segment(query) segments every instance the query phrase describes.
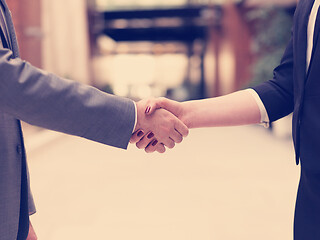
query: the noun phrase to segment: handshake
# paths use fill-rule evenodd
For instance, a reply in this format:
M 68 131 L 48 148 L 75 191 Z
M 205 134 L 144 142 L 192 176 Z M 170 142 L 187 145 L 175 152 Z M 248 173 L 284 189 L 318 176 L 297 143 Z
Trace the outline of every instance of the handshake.
M 174 148 L 176 143 L 181 143 L 185 137 L 189 134 L 188 124 L 185 120 L 185 113 L 182 103 L 177 102 L 164 98 L 158 98 L 156 99 L 143 100 L 136 103 L 137 109 L 137 122 L 136 127 L 129 143 L 137 144 L 135 145 L 140 149 L 144 149 L 148 154 L 156 151 L 163 154 L 166 150 L 166 147 L 170 149 Z
M 188 101 L 181 103 L 164 98 L 151 99 L 147 100 L 143 100 L 137 103 L 137 124 L 130 141 L 131 143 L 135 143 L 139 149 L 144 149 L 148 153 L 157 151 L 164 154 L 166 147 L 171 149 L 178 143 L 182 142 L 183 138 L 187 136 L 190 128 L 211 127 L 236 126 L 264 123 L 269 122 L 262 119 L 262 115 L 259 106 L 256 101 L 255 96 L 250 89 L 236 92 L 225 96 L 193 101 Z

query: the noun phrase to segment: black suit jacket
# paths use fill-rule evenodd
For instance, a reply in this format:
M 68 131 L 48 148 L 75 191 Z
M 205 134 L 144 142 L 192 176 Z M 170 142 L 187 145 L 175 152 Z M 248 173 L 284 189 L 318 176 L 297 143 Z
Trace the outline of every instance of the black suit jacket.
M 314 34 L 316 39 L 310 65 L 306 72 L 307 31 L 309 17 L 314 1 L 315 0 L 300 0 L 296 9 L 293 25 L 292 36 L 280 64 L 274 71 L 274 78 L 254 88 L 261 98 L 265 106 L 271 122 L 277 120 L 293 112 L 293 137 L 296 154 L 296 163 L 299 164 L 299 158 L 304 166 L 312 169 L 316 168 L 320 169 L 320 46 L 319 31 L 317 28 Z

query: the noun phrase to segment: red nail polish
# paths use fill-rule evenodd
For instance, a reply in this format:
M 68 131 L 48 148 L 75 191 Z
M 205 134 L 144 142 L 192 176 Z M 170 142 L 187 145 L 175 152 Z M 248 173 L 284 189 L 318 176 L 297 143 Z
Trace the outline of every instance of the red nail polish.
M 154 135 L 151 131 L 151 133 L 149 133 L 147 137 L 149 138 L 147 139 L 150 139 L 154 137 Z
M 152 144 L 152 146 L 156 146 L 158 142 L 156 139 Z
M 149 113 L 151 109 L 151 108 L 152 107 L 148 106 L 145 112 L 145 113 Z
M 143 131 L 139 131 L 137 135 L 139 137 L 143 136 L 144 134 L 144 132 Z

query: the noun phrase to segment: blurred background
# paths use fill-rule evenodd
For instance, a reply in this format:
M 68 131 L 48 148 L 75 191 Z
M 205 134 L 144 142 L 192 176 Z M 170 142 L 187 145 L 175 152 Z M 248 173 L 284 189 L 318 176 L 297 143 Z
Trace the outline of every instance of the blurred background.
M 265 129 L 259 126 L 192 130 L 189 138 L 175 149 L 163 155 L 147 155 L 131 146 L 127 152 L 107 147 L 81 139 L 52 132 L 24 124 L 32 185 L 38 212 L 32 219 L 40 239 L 113 239 L 172 239 L 176 240 L 215 239 L 223 240 L 236 239 L 280 239 L 292 239 L 293 213 L 299 170 L 294 164 L 293 149 L 291 142 L 291 121 L 290 116 Z M 61 76 L 94 86 L 104 91 L 136 100 L 152 96 L 164 96 L 180 101 L 219 96 L 252 86 L 272 78 L 272 70 L 279 62 L 289 39 L 296 0 L 269 1 L 255 0 L 42 0 L 6 0 L 13 15 L 21 51 L 21 57 L 36 66 Z

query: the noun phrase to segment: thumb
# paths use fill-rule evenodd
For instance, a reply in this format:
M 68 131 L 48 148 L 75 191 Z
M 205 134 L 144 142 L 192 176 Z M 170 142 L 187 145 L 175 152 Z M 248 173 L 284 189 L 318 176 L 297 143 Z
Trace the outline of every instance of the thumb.
M 167 108 L 168 102 L 169 100 L 163 97 L 159 97 L 161 98 L 157 98 L 148 100 L 146 109 L 145 113 L 148 115 L 152 115 L 157 109 L 163 108 L 167 110 L 169 110 L 165 108 Z
M 148 101 L 145 113 L 148 115 L 152 115 L 156 110 L 161 108 L 166 110 L 172 113 L 177 116 L 178 114 L 177 110 L 178 110 L 179 103 L 174 101 L 163 97 L 155 99 L 153 99 Z
M 161 108 L 161 104 L 159 104 L 157 100 L 152 100 L 148 102 L 146 107 L 145 114 L 148 115 L 152 115 L 156 110 Z

